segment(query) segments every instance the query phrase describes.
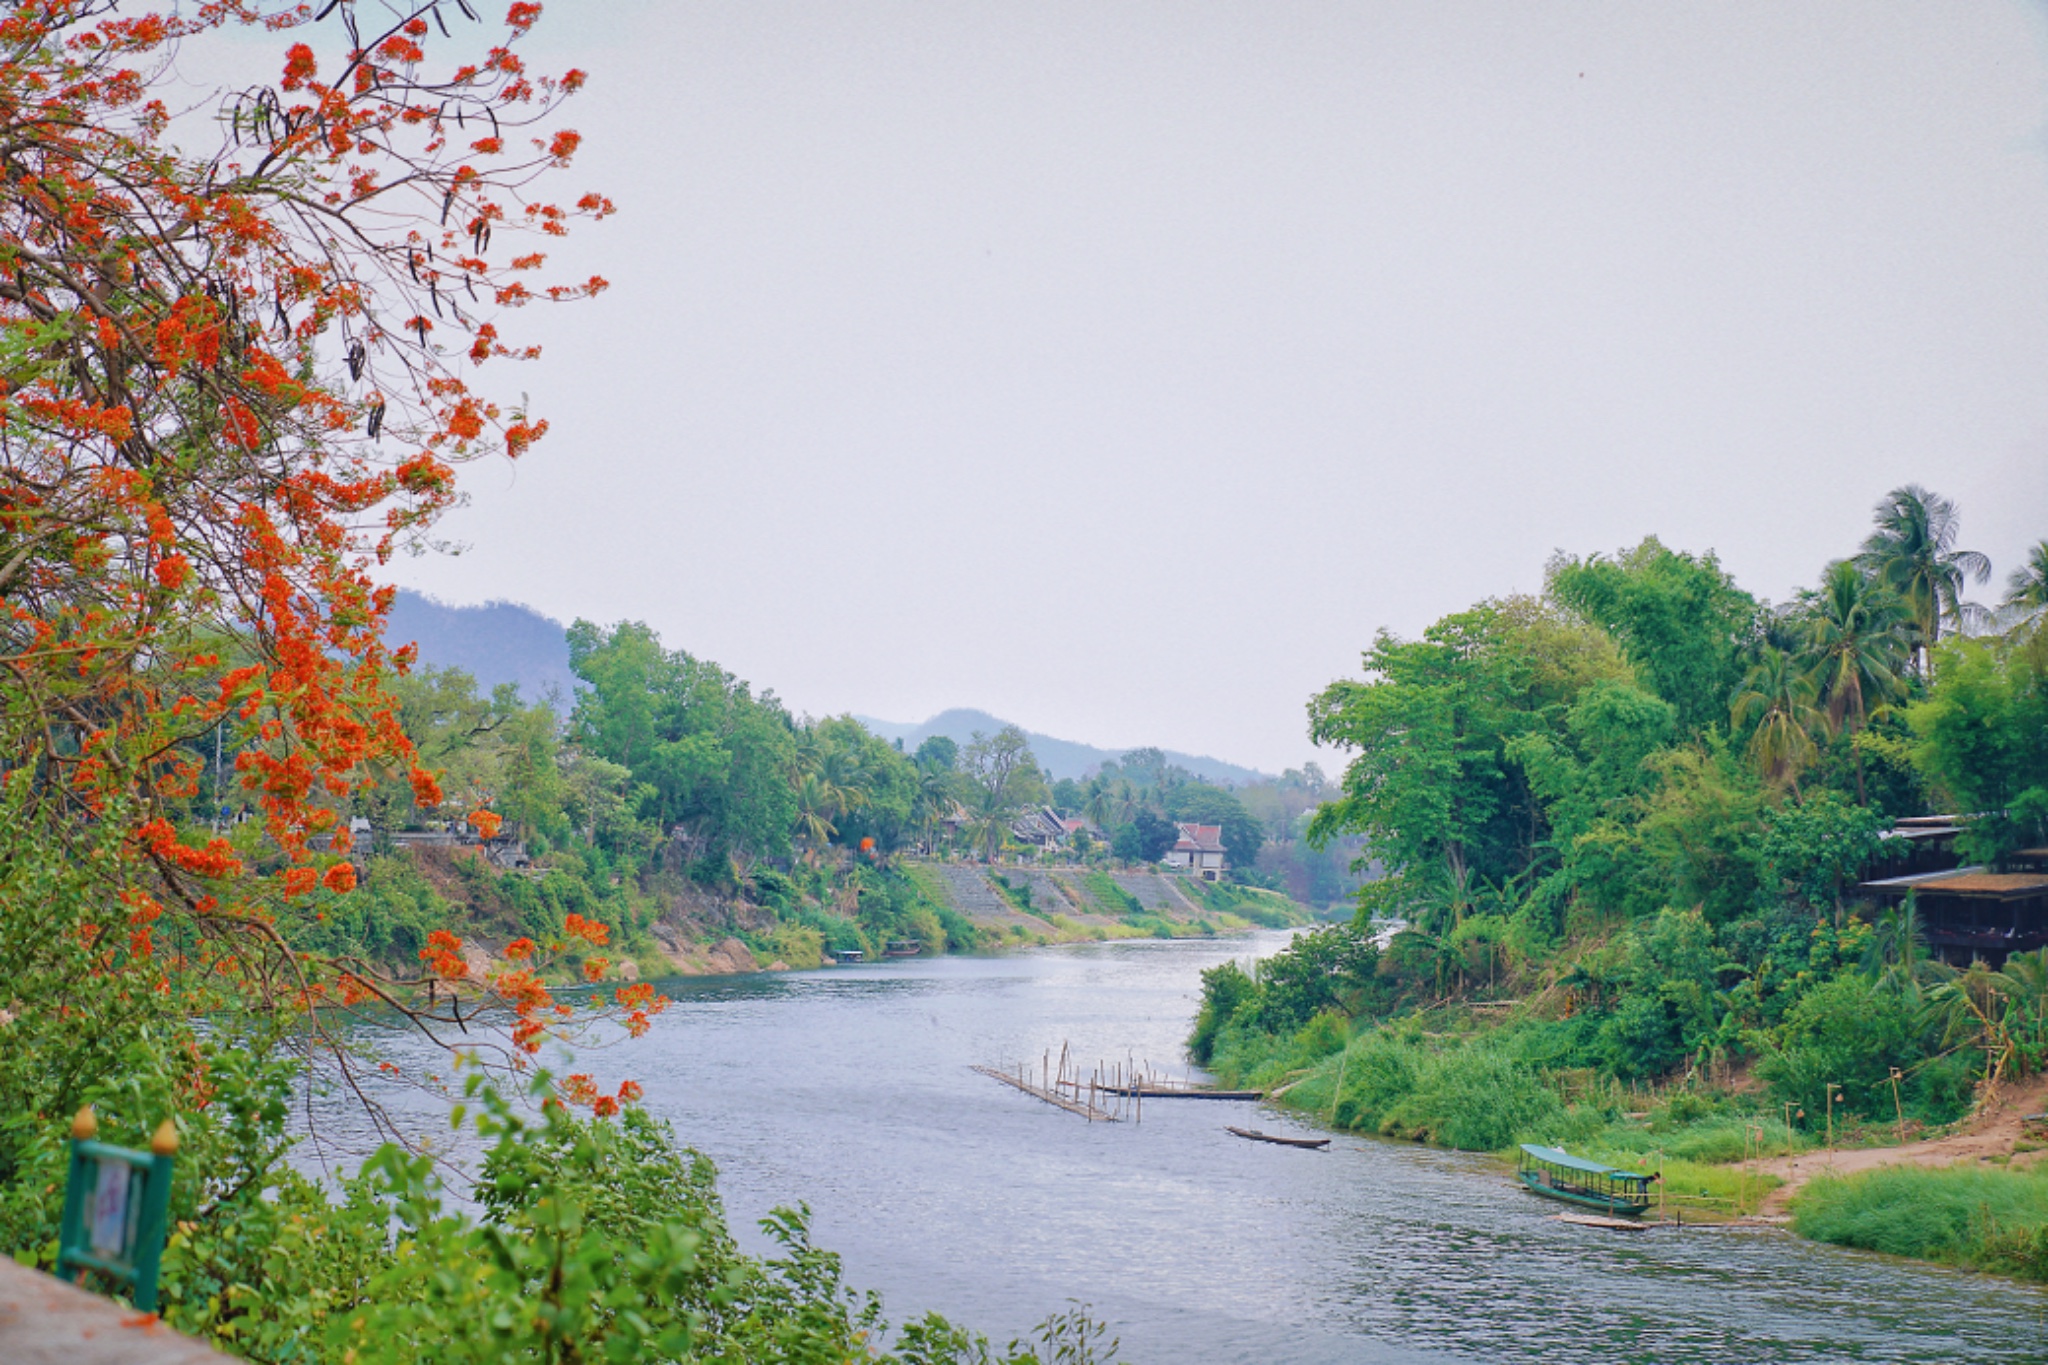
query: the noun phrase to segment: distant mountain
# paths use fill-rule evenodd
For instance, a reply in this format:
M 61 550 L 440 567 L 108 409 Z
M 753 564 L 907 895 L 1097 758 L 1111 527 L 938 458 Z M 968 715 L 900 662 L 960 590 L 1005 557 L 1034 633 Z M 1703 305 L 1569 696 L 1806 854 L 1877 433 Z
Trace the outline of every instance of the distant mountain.
M 400 589 L 391 612 L 387 637 L 394 645 L 417 641 L 423 664 L 471 673 L 484 691 L 506 682 L 516 683 L 528 703 L 539 702 L 554 689 L 565 709 L 572 701 L 578 681 L 570 671 L 565 626 L 524 605 L 497 600 L 478 606 L 452 606 L 415 591 Z M 981 710 L 951 709 L 919 724 L 894 723 L 862 716 L 855 718 L 885 740 L 900 740 L 911 752 L 928 737 L 941 734 L 964 746 L 976 731 L 991 735 L 1008 723 Z M 1026 730 L 1034 755 L 1051 778 L 1079 778 L 1105 761 L 1120 759 L 1129 750 L 1101 748 Z M 1265 773 L 1212 758 L 1165 750 L 1165 759 L 1208 781 L 1234 786 L 1259 780 Z
M 554 688 L 564 709 L 570 703 L 577 680 L 571 672 L 564 625 L 528 607 L 500 600 L 477 606 L 451 606 L 416 592 L 400 589 L 391 613 L 386 637 L 395 645 L 417 640 L 422 662 L 436 667 L 460 669 L 474 676 L 485 692 L 504 682 L 516 683 L 528 704 L 542 700 Z
M 854 717 L 872 732 L 890 741 L 901 739 L 905 751 L 914 751 L 927 737 L 942 735 L 965 747 L 974 733 L 993 734 L 1009 723 L 979 709 L 950 709 L 919 724 L 889 722 L 864 716 Z M 1106 749 L 1025 730 L 1033 752 L 1043 770 L 1053 779 L 1073 778 L 1078 780 L 1105 761 L 1120 760 L 1129 749 Z M 1213 758 L 1163 750 L 1165 759 L 1207 781 L 1225 785 L 1242 785 L 1268 776 L 1256 770 Z

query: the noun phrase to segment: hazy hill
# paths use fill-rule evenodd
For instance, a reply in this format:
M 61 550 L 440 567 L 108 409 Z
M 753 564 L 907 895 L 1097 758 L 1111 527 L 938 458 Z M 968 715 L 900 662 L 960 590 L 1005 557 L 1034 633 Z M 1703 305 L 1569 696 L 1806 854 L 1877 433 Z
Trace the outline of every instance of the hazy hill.
M 896 723 L 863 716 L 856 717 L 867 729 L 888 740 L 902 739 L 905 750 L 914 750 L 925 738 L 940 734 L 964 746 L 976 731 L 991 735 L 1009 723 L 977 709 L 955 708 L 916 724 Z M 1032 749 L 1042 768 L 1053 778 L 1079 778 L 1106 760 L 1119 760 L 1129 749 L 1102 748 L 1026 730 Z M 1209 757 L 1164 750 L 1165 759 L 1210 782 L 1233 785 L 1255 781 L 1266 775 L 1256 770 Z
M 561 709 L 569 706 L 576 680 L 570 670 L 565 626 L 528 607 L 500 600 L 479 606 L 451 606 L 410 590 L 399 590 L 386 636 L 395 645 L 417 640 L 423 662 L 437 667 L 462 669 L 474 676 L 485 692 L 503 682 L 516 683 L 529 704 L 544 699 L 551 688 L 559 692 Z
M 569 668 L 565 626 L 526 606 L 501 600 L 477 606 L 452 606 L 416 592 L 400 589 L 391 614 L 388 638 L 394 645 L 417 640 L 422 661 L 433 666 L 459 668 L 475 677 L 484 691 L 504 682 L 517 683 L 528 702 L 537 702 L 556 690 L 563 711 L 571 704 L 577 681 Z M 931 735 L 944 735 L 965 746 L 976 731 L 993 734 L 1008 722 L 977 709 L 957 708 L 913 725 L 856 717 L 873 732 L 888 740 L 901 739 L 909 751 Z M 1051 778 L 1079 777 L 1106 760 L 1120 759 L 1127 750 L 1101 748 L 1026 730 L 1034 753 Z M 1263 777 L 1257 770 L 1206 757 L 1165 750 L 1166 759 L 1211 782 L 1240 785 Z

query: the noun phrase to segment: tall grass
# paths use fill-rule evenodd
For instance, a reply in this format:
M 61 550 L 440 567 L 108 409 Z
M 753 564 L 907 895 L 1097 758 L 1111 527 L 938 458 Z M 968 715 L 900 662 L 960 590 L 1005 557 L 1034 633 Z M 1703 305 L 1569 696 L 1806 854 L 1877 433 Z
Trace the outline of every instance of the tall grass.
M 1793 1202 L 1794 1228 L 1800 1235 L 1841 1245 L 1989 1270 L 2048 1282 L 2048 1171 L 1958 1166 L 1931 1168 L 1889 1167 L 1845 1178 L 1818 1178 L 1802 1190 Z
M 1632 1119 L 1621 1110 L 1622 1091 L 1558 1073 L 1543 1064 L 1553 1049 L 1545 1026 L 1530 1030 L 1498 1029 L 1456 1036 L 1434 1036 L 1411 1029 L 1377 1028 L 1347 1039 L 1348 1025 L 1338 1014 L 1323 1014 L 1290 1036 L 1226 1027 L 1217 1042 L 1212 1068 L 1225 1083 L 1280 1091 L 1277 1101 L 1345 1129 L 1469 1150 L 1508 1153 L 1523 1141 L 1558 1145 L 1618 1167 L 1662 1173 L 1665 1206 L 1689 1217 L 1750 1212 L 1779 1180 L 1745 1172 L 1734 1164 L 1753 1153 L 1775 1154 L 1805 1146 L 1776 1119 L 1742 1110 L 1729 1098 L 1679 1092 L 1656 1101 L 1646 1119 Z M 1764 1130 L 1761 1144 L 1749 1137 L 1752 1126 Z

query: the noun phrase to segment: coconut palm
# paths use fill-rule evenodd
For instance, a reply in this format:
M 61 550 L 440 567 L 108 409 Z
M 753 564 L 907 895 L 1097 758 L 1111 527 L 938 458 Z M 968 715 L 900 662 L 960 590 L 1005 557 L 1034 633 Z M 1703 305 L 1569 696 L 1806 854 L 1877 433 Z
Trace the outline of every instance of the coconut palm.
M 836 819 L 864 807 L 868 800 L 869 775 L 860 763 L 858 755 L 847 749 L 835 748 L 823 755 L 816 774 L 823 787 L 831 814 Z
M 917 790 L 913 799 L 913 813 L 925 837 L 927 849 L 937 849 L 936 830 L 954 808 L 954 773 L 935 767 L 919 768 Z
M 1920 998 L 1920 982 L 1928 973 L 1930 959 L 1915 898 L 1909 894 L 1903 903 L 1880 913 L 1872 927 L 1872 933 L 1864 952 L 1861 965 L 1880 987 L 1900 993 L 1913 1000 Z
M 2012 1022 L 2012 1030 L 2020 1045 L 2019 1065 L 2022 1072 L 2040 1070 L 2048 1059 L 2048 948 L 2034 952 L 2014 954 L 2007 959 L 2001 973 L 2009 983 L 2011 998 L 2019 1017 Z
M 1099 775 L 1090 781 L 1081 814 L 1099 828 L 1108 829 L 1113 822 L 1113 816 L 1116 806 L 1116 799 L 1109 782 Z
M 1821 588 L 1802 597 L 1807 614 L 1807 656 L 1811 660 L 1809 677 L 1825 700 L 1828 725 L 1836 734 L 1852 734 L 1863 727 L 1870 715 L 1902 696 L 1905 688 L 1900 677 L 1902 612 L 1898 599 L 1864 573 L 1854 561 L 1833 562 L 1824 573 Z M 1861 751 L 1856 751 L 1858 801 L 1867 805 Z
M 1783 649 L 1765 644 L 1757 662 L 1749 670 L 1730 708 L 1736 726 L 1756 725 L 1747 749 L 1750 760 L 1767 781 L 1789 785 L 1796 795 L 1798 774 L 1819 756 L 1811 733 L 1824 722 L 1816 703 L 1819 690 L 1813 678 Z
M 1127 779 L 1120 781 L 1115 790 L 1111 811 L 1117 824 L 1129 823 L 1145 805 L 1133 783 Z
M 2011 573 L 2008 579 L 2008 591 L 2001 604 L 2003 611 L 2022 623 L 2036 621 L 2048 615 L 2048 540 L 2043 540 L 2032 546 L 2023 565 Z
M 815 862 L 817 855 L 836 834 L 837 830 L 830 817 L 834 802 L 833 794 L 816 773 L 804 774 L 797 785 L 797 813 L 795 819 L 795 832 L 799 840 L 808 846 L 806 861 Z
M 1876 526 L 1866 539 L 1858 562 L 1904 602 L 1918 633 L 1915 667 L 1924 673 L 1944 623 L 1958 631 L 1983 613 L 1961 599 L 1966 579 L 1987 582 L 1991 568 L 1989 558 L 1976 551 L 1958 549 L 1959 517 L 1954 503 L 1914 483 L 1891 490 L 1876 506 Z
M 1930 994 L 1930 1002 L 1943 1026 L 1943 1044 L 1981 1050 L 1984 1055 L 1984 1088 L 1979 1105 L 1989 1102 L 2018 1059 L 2018 1043 L 2011 1030 L 2014 1019 L 2013 998 L 2023 990 L 2010 978 L 1979 959 L 1962 969 L 1947 968 L 1938 970 L 1941 981 Z
M 969 829 L 973 846 L 979 848 L 985 860 L 993 862 L 1012 838 L 1010 822 L 1016 812 L 991 793 L 984 791 L 977 793 Z

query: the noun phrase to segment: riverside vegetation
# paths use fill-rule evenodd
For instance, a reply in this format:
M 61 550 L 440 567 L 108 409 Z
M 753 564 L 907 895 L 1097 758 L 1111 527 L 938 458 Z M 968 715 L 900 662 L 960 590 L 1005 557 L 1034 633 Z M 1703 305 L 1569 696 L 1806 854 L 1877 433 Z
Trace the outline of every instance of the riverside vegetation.
M 1964 1120 L 1981 1099 L 2048 1066 L 2048 953 L 1954 967 L 1929 956 L 1912 904 L 1882 909 L 1856 897 L 1863 868 L 1881 865 L 1889 821 L 1934 810 L 1970 812 L 1966 857 L 1992 865 L 2048 834 L 2048 542 L 2035 547 L 1995 612 L 1962 597 L 1990 566 L 1958 546 L 1955 508 L 1921 488 L 1889 494 L 1861 551 L 1826 566 L 1818 586 L 1775 608 L 1742 591 L 1714 561 L 1647 541 L 1618 555 L 1554 559 L 1543 596 L 1494 599 L 1439 621 L 1413 642 L 1382 633 L 1364 657 L 1365 679 L 1334 684 L 1310 703 L 1315 737 L 1355 753 L 1315 832 L 1364 834 L 1387 873 L 1361 890 L 1355 923 L 1314 932 L 1249 972 L 1232 964 L 1208 971 L 1190 1052 L 1228 1083 L 1285 1087 L 1282 1099 L 1341 1128 L 1492 1152 L 1526 1141 L 1560 1143 L 1620 1165 L 1662 1164 L 1667 1195 L 1720 1215 L 1753 1208 L 1773 1181 L 1746 1171 L 1743 1158 L 1913 1136 Z M 1794 1202 L 1797 1230 L 1832 1241 L 2048 1278 L 2048 1176 L 2021 1164 L 1989 1170 L 1894 1169 L 1807 1185 Z
M 790 930 L 803 929 L 809 871 L 776 872 L 778 849 L 811 853 L 908 804 L 915 769 L 886 759 L 861 803 L 831 794 L 868 742 L 835 722 L 803 727 L 711 666 L 664 652 L 642 631 L 588 632 L 581 656 L 596 684 L 568 750 L 545 712 L 423 672 L 382 637 L 393 594 L 371 576 L 395 552 L 426 547 L 466 462 L 527 453 L 548 424 L 484 387 L 535 350 L 510 336 L 522 307 L 584 299 L 608 286 L 549 274 L 554 239 L 613 212 L 601 193 L 552 198 L 582 141 L 560 118 L 586 74 L 538 72 L 524 54 L 542 7 L 521 0 L 487 23 L 467 4 L 117 6 L 107 0 L 19 0 L 0 14 L 0 662 L 0 1250 L 34 1267 L 52 1265 L 71 1116 L 92 1105 L 103 1138 L 136 1147 L 168 1116 L 181 1136 L 162 1273 L 164 1318 L 236 1355 L 263 1361 L 1091 1361 L 1116 1350 L 1083 1312 L 1059 1313 L 1005 1348 L 931 1316 L 892 1330 L 790 1210 L 771 1219 L 776 1255 L 742 1254 L 725 1226 L 708 1163 L 640 1109 L 634 1080 L 541 1071 L 545 1047 L 646 1029 L 666 1002 L 613 959 L 644 934 L 650 876 L 782 876 Z M 307 1084 L 340 1087 L 382 1121 L 375 1087 L 409 1083 L 447 1090 L 484 1152 L 473 1179 L 393 1142 L 329 1184 L 296 1170 L 287 1119 Z M 355 818 L 456 820 L 491 840 L 506 822 L 560 861 L 542 878 L 510 879 L 457 863 L 446 878 L 356 842 Z M 881 868 L 818 889 L 878 903 L 873 932 L 950 933 Z M 181 80 L 174 56 L 217 46 L 253 83 L 205 104 Z M 465 917 L 491 898 L 517 929 L 488 970 L 471 965 Z M 405 1074 L 378 1043 L 394 1027 L 439 1047 L 429 1074 Z M 272 33 L 282 48 L 265 82 L 250 52 Z

